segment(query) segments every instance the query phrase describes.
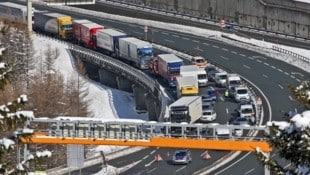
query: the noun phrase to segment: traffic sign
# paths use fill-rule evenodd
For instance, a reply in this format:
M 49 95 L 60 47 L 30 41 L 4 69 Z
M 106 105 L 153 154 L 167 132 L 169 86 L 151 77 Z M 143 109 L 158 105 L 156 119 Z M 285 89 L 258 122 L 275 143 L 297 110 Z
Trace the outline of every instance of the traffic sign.
M 145 33 L 148 32 L 148 26 L 146 24 L 144 27 L 144 31 Z
M 223 29 L 225 26 L 225 20 L 223 19 L 221 20 L 220 21 L 220 25 Z

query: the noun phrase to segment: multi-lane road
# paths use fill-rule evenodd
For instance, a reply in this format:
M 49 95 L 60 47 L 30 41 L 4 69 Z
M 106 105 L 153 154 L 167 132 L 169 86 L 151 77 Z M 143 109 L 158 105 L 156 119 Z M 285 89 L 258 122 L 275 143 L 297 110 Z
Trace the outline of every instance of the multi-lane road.
M 272 111 L 265 111 L 264 116 L 264 122 L 270 120 L 283 120 L 281 111 L 285 111 L 294 109 L 301 111 L 302 107 L 295 102 L 290 96 L 287 86 L 290 84 L 295 85 L 299 84 L 299 80 L 310 77 L 308 73 L 288 64 L 254 52 L 243 49 L 210 39 L 202 38 L 192 35 L 158 29 L 150 29 L 149 39 L 157 43 L 179 49 L 187 52 L 201 55 L 211 62 L 219 65 L 241 75 L 254 83 L 264 92 L 270 103 Z M 203 159 L 200 155 L 206 150 L 192 150 L 193 158 L 193 162 L 186 166 L 173 166 L 170 161 L 173 150 L 161 148 L 148 148 L 144 150 L 128 156 L 112 160 L 107 163 L 119 167 L 130 164 L 134 161 L 139 163 L 135 166 L 122 174 L 192 174 L 202 168 L 210 165 L 221 157 L 227 154 L 227 152 L 214 151 L 210 152 L 212 158 L 207 160 Z M 244 153 L 229 164 L 217 171 L 218 174 L 263 174 L 263 167 L 256 159 L 252 153 Z M 86 17 L 103 25 L 107 28 L 117 28 L 124 31 L 134 36 L 144 38 L 143 28 L 137 25 L 103 19 L 99 19 L 94 17 Z M 229 113 L 233 112 L 231 106 L 223 106 L 221 107 L 229 109 L 227 114 L 226 110 L 218 114 L 218 122 L 223 123 L 228 120 Z M 155 154 L 159 154 L 163 157 L 164 161 L 151 163 Z M 82 171 L 82 174 L 88 174 L 101 167 L 97 166 L 90 169 Z M 78 18 L 86 18 L 75 14 L 73 15 Z M 268 109 L 264 102 L 265 109 Z M 229 103 L 224 103 L 224 105 L 229 105 Z M 85 9 L 87 6 L 83 6 Z

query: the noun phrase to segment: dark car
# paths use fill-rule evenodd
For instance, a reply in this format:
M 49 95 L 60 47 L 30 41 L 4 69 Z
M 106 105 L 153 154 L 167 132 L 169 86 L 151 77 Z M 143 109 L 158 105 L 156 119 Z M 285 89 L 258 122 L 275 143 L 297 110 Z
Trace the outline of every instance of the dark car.
M 172 163 L 175 164 L 187 164 L 191 162 L 192 160 L 190 151 L 186 149 L 181 149 L 183 150 L 176 150 L 173 155 L 172 159 Z
M 215 79 L 215 74 L 219 72 L 215 66 L 211 65 L 209 66 L 207 66 L 206 69 L 207 76 L 209 81 L 213 81 L 214 83 Z
M 248 119 L 243 117 L 233 117 L 229 120 L 229 124 L 236 125 L 250 125 L 250 123 Z
M 206 101 L 211 102 L 217 101 L 217 95 L 218 95 L 216 90 L 212 87 L 211 87 L 207 90 L 206 94 L 203 94 L 202 97 L 202 101 Z

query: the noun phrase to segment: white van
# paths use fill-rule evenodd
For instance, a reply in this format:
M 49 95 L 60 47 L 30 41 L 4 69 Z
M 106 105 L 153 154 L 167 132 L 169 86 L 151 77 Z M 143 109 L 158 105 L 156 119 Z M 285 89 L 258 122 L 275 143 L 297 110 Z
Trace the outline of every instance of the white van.
M 205 69 L 201 68 L 197 71 L 198 81 L 199 86 L 207 86 L 208 80 L 207 75 Z
M 217 72 L 219 73 L 215 73 L 215 80 L 216 86 L 221 87 L 226 87 L 227 83 L 227 72 Z

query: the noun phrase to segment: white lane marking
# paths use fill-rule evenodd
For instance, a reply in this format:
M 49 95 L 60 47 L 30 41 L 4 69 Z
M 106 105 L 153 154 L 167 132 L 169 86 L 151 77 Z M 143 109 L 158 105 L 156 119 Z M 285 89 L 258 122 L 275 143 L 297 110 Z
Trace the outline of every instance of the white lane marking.
M 226 109 L 226 113 L 229 114 L 229 111 L 227 107 Z
M 249 66 L 245 65 L 242 66 L 246 67 L 244 68 L 251 69 Z
M 145 164 L 145 167 L 148 167 L 149 166 L 156 161 L 155 159 L 153 160 L 147 164 Z
M 262 61 L 260 60 L 256 60 L 257 62 L 262 63 Z
M 222 58 L 226 60 L 228 60 L 230 59 L 224 56 L 219 56 Z
M 219 46 L 213 45 L 212 46 L 212 47 L 217 48 L 219 48 Z
M 229 51 L 229 50 L 225 48 L 220 48 L 223 50 L 227 52 Z
M 289 96 L 289 98 L 292 102 L 293 101 L 295 100 L 291 97 L 293 96 Z
M 157 168 L 158 167 L 154 167 L 154 168 L 146 172 L 148 173 L 148 174 L 156 170 Z
M 162 34 L 166 35 L 170 35 L 168 33 L 164 32 L 162 32 Z
M 241 56 L 246 57 L 246 55 L 244 54 L 238 54 Z
M 250 173 L 255 170 L 254 168 L 250 170 L 246 172 L 245 171 L 245 175 L 249 174 Z
M 146 156 L 142 158 L 143 160 L 148 158 L 149 156 L 150 155 L 146 155 Z
M 252 57 L 247 57 L 251 60 L 254 60 L 254 58 Z
M 282 72 L 284 71 L 278 68 L 277 70 L 280 72 Z
M 152 154 L 153 154 L 157 151 L 155 150 L 154 150 L 149 153 Z
M 296 81 L 301 82 L 301 80 L 300 79 L 296 79 Z
M 220 100 L 223 101 L 224 101 L 224 99 L 221 95 Z
M 275 66 L 271 66 L 271 68 L 276 69 L 276 67 Z
M 264 61 L 264 65 L 269 66 L 269 64 L 265 62 Z
M 175 43 L 174 42 L 173 40 L 163 39 L 166 41 L 171 43 Z
M 289 75 L 289 73 L 285 72 L 284 73 L 285 75 Z
M 297 78 L 296 77 L 292 75 L 290 77 L 293 79 Z
M 226 167 L 220 170 L 220 171 L 215 174 L 216 175 L 218 175 L 232 167 L 236 165 L 235 164 L 239 163 L 241 161 L 250 154 L 252 153 L 250 152 L 247 153 L 242 157 L 239 159 L 235 161 L 231 164 L 227 166 L 224 166 Z
M 261 75 L 266 78 L 270 78 L 266 75 L 265 74 Z
M 175 35 L 171 35 L 178 38 L 181 36 Z
M 235 54 L 239 54 L 235 51 L 231 51 L 231 53 Z
M 193 48 L 199 51 L 204 51 L 198 47 Z
M 142 35 L 143 33 L 142 32 L 134 31 L 133 32 L 133 33 Z
M 201 43 L 208 46 L 211 44 L 205 43 Z
M 181 37 L 183 38 L 181 39 L 190 40 L 189 38 L 183 37 Z
M 175 171 L 178 172 L 184 169 L 185 168 L 187 167 L 185 166 L 184 166 L 180 168 Z
M 199 43 L 199 41 L 197 40 L 191 40 L 194 42 Z
M 279 84 L 278 86 L 282 89 L 284 89 L 282 88 L 284 87 Z

